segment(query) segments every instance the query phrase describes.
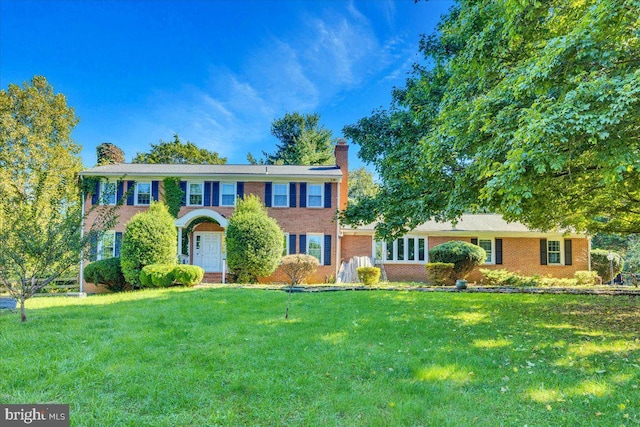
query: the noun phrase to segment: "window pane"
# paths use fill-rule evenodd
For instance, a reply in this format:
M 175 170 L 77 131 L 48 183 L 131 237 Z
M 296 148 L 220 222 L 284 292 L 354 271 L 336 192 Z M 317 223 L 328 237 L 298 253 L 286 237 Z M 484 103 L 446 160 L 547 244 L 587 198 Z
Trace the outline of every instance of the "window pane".
M 485 263 L 489 263 L 492 262 L 492 240 L 479 240 L 479 246 L 485 250 L 486 254 L 486 256 Z
M 560 251 L 560 241 L 553 241 L 549 240 L 547 245 L 548 247 L 548 263 L 551 264 L 560 264 L 561 262 Z
M 397 257 L 396 259 L 400 261 L 403 260 L 404 260 L 404 256 L 405 240 L 403 239 L 398 239 L 397 242 L 397 249 L 396 253 Z
M 273 184 L 273 206 L 278 207 L 287 207 L 289 203 L 288 202 L 288 184 Z
M 413 238 L 408 238 L 408 258 L 406 258 L 410 261 L 415 261 L 415 239 Z
M 115 232 L 106 232 L 103 236 L 99 243 L 98 260 L 110 258 L 114 256 L 115 244 Z
M 375 260 L 380 260 L 380 262 L 383 258 L 383 242 L 375 242 L 375 250 L 374 254 Z
M 137 204 L 142 205 L 146 205 L 150 204 L 151 196 L 151 185 L 148 183 L 137 183 Z
M 419 238 L 418 241 L 418 260 L 420 261 L 424 261 L 425 259 L 425 239 L 421 238 Z
M 108 182 L 102 183 L 102 199 L 105 204 L 116 204 L 116 183 Z
M 316 257 L 321 264 L 322 261 L 322 236 L 307 236 L 307 254 Z
M 221 198 L 221 205 L 226 206 L 232 206 L 235 204 L 236 192 L 235 185 L 227 183 L 222 185 Z
M 322 186 L 315 184 L 309 184 L 308 187 L 308 198 L 307 207 L 322 207 Z
M 189 184 L 189 205 L 202 205 L 203 201 L 203 184 L 199 183 L 197 184 Z
M 393 241 L 389 241 L 391 242 L 386 242 L 386 260 L 391 261 L 393 260 Z

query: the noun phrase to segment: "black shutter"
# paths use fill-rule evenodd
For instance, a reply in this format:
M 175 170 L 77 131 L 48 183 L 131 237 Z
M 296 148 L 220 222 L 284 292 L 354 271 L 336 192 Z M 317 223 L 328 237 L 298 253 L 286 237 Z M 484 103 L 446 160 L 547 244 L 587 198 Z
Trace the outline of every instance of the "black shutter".
M 289 207 L 294 208 L 296 207 L 296 198 L 297 200 L 296 193 L 296 183 L 290 183 L 289 186 Z
M 306 205 L 307 189 L 307 184 L 305 183 L 300 183 L 300 201 L 299 206 L 302 208 L 306 208 L 307 204 Z
M 496 237 L 495 242 L 495 263 L 499 265 L 503 264 L 503 243 L 502 239 L 497 239 Z
M 548 264 L 547 259 L 547 239 L 540 239 L 540 264 L 542 265 L 546 265 Z
M 270 182 L 266 182 L 265 185 L 265 191 L 264 202 L 266 207 L 271 207 L 272 205 L 272 183 Z
M 324 186 L 324 207 L 327 208 L 331 208 L 332 204 L 332 199 L 331 201 L 332 193 L 332 184 L 330 183 L 325 183 Z
M 154 201 L 158 201 L 159 199 L 159 181 L 155 180 L 151 183 L 152 200 Z
M 564 242 L 564 247 L 565 265 L 572 265 L 572 240 L 570 239 L 565 239 Z
M 90 236 L 89 241 L 90 250 L 89 251 L 89 261 L 92 262 L 97 260 L 97 251 L 98 241 L 97 236 L 95 233 Z
M 93 192 L 91 201 L 92 205 L 95 205 L 99 203 L 100 191 L 100 182 L 98 179 L 95 184 L 94 192 Z
M 244 182 L 237 182 L 236 185 L 236 189 L 237 197 L 244 199 Z
M 205 181 L 204 184 L 204 206 L 211 206 L 211 184 L 213 184 L 209 181 Z
M 183 193 L 183 194 L 181 202 L 181 206 L 185 206 L 186 204 L 186 200 L 187 182 L 185 181 L 180 181 L 180 188 Z
M 218 182 L 212 182 L 212 206 L 219 206 L 220 202 L 220 183 Z
M 306 242 L 306 234 L 300 234 L 299 238 L 299 242 L 300 244 L 299 253 L 307 253 Z
M 324 238 L 324 265 L 327 266 L 331 265 L 331 235 L 325 235 Z
M 117 182 L 116 199 L 116 203 L 118 203 L 122 200 L 124 193 L 124 182 L 120 180 L 118 181 Z
M 132 206 L 130 205 L 134 205 L 134 200 L 135 192 L 134 188 L 135 184 L 135 181 L 127 181 L 127 197 L 126 204 Z
M 119 257 L 120 255 L 120 250 L 122 239 L 123 233 L 121 232 L 115 232 L 115 244 L 114 255 L 115 257 Z
M 297 253 L 296 248 L 296 235 L 294 234 L 290 234 L 289 237 L 289 254 L 293 254 Z
M 471 244 L 476 245 L 478 245 L 478 238 L 471 238 Z

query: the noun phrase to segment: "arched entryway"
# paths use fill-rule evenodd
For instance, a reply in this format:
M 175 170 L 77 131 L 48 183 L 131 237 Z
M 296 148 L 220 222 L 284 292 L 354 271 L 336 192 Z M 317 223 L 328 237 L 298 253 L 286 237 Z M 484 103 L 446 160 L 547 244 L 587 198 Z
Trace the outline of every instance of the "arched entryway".
M 224 232 L 228 224 L 226 218 L 217 212 L 207 209 L 199 209 L 189 212 L 176 220 L 176 226 L 178 229 L 178 252 L 181 257 L 181 262 L 200 266 L 208 273 L 222 272 L 224 267 L 223 259 L 224 257 Z

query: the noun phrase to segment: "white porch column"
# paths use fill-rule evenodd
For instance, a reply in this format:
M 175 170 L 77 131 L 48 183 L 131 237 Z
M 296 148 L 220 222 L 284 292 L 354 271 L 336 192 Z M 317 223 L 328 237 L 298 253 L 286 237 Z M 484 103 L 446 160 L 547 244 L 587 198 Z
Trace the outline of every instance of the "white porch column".
M 178 255 L 179 263 L 182 264 L 182 233 L 183 229 L 182 227 L 178 227 L 178 241 L 177 245 L 178 251 L 177 249 Z

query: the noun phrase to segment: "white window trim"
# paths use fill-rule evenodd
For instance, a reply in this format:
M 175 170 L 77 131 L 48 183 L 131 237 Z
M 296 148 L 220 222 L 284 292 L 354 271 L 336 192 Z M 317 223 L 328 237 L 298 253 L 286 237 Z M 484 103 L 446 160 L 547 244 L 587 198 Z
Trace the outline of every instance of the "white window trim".
M 391 249 L 392 257 L 391 261 L 387 259 L 387 253 L 388 249 L 387 242 L 383 241 L 381 242 L 373 240 L 372 243 L 372 258 L 374 258 L 375 262 L 405 264 L 423 264 L 428 262 L 428 236 L 410 235 L 406 235 L 401 238 L 405 241 L 403 255 L 404 260 L 397 260 L 397 241 L 400 239 L 394 239 Z M 409 239 L 414 239 L 414 250 L 415 260 L 409 260 Z M 424 239 L 424 260 L 419 259 L 419 239 Z M 382 244 L 382 255 L 381 259 L 376 259 L 376 244 Z
M 564 239 L 560 238 L 556 239 L 553 239 L 547 238 L 547 265 L 552 266 L 563 266 L 564 264 Z M 549 245 L 550 241 L 559 242 L 559 258 L 560 262 L 558 263 L 554 263 L 550 262 L 550 256 Z
M 222 206 L 231 207 L 235 206 L 237 195 L 237 182 L 220 182 L 219 185 L 219 190 L 220 188 L 219 195 L 219 206 Z M 232 185 L 233 187 L 233 203 L 229 205 L 230 204 L 223 204 L 223 195 L 224 195 L 223 191 L 224 185 Z
M 309 246 L 311 239 L 309 238 L 314 237 L 319 237 L 320 243 L 320 256 L 319 265 L 324 265 L 324 234 L 312 233 L 307 233 L 306 236 L 306 244 L 305 253 L 309 255 Z
M 307 208 L 316 209 L 324 208 L 324 184 L 312 183 L 307 183 L 306 200 L 306 206 Z M 311 198 L 310 190 L 311 186 L 316 186 L 320 187 L 320 204 L 317 206 L 311 206 L 310 203 L 310 196 Z
M 105 205 L 112 205 L 110 206 L 116 205 L 117 201 L 118 182 L 110 180 L 104 180 L 100 182 L 100 204 Z M 114 202 L 105 203 L 106 199 L 106 193 L 107 195 L 106 188 L 104 188 L 108 185 L 113 185 L 114 190 L 113 197 Z
M 204 206 L 204 182 L 202 181 L 188 181 L 187 184 L 186 205 L 189 206 Z M 201 186 L 202 190 L 202 202 L 199 204 L 194 204 L 190 203 L 191 189 L 191 185 L 196 185 L 196 184 Z
M 115 239 L 116 238 L 115 231 L 106 231 L 102 237 L 98 240 L 97 249 L 96 260 L 108 259 L 109 258 L 115 257 L 116 242 Z M 106 236 L 107 236 L 110 235 L 112 240 L 112 246 L 113 248 L 111 256 L 103 258 L 102 256 L 103 242 Z
M 288 208 L 290 204 L 290 187 L 289 183 L 283 183 L 280 182 L 276 183 L 272 183 L 272 194 L 271 207 L 278 208 Z M 276 202 L 276 193 L 275 188 L 279 185 L 284 185 L 286 190 L 286 201 L 284 205 L 276 205 L 275 200 Z
M 151 181 L 141 181 L 135 183 L 134 198 L 134 205 L 137 206 L 150 206 L 150 204 L 153 199 L 153 190 Z M 142 204 L 138 202 L 138 185 L 141 184 L 148 184 L 149 186 L 149 204 Z
M 483 262 L 483 265 L 494 265 L 496 264 L 495 257 L 495 253 L 496 249 L 495 244 L 495 238 L 491 237 L 477 237 L 478 245 L 480 248 L 480 241 L 490 241 L 491 243 L 491 259 L 488 261 Z

